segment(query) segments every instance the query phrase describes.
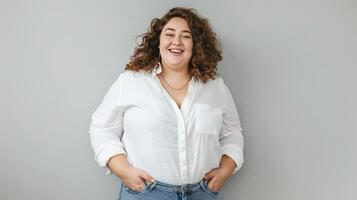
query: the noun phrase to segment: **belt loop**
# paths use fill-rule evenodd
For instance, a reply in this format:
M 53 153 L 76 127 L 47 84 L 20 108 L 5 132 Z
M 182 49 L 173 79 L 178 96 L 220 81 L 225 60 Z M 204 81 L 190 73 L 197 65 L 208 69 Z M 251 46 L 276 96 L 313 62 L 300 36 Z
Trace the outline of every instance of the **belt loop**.
M 205 189 L 204 182 L 203 178 L 200 182 L 200 186 L 204 189 Z
M 147 187 L 148 187 L 149 190 L 152 190 L 155 186 L 157 184 L 157 180 L 156 180 L 153 182 L 149 183 Z

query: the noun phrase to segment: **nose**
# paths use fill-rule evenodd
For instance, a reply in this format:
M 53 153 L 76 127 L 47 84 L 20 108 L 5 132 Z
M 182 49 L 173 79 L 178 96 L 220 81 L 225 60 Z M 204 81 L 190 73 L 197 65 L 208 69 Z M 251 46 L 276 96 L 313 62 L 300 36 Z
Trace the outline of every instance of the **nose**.
M 178 36 L 179 37 L 175 37 L 172 43 L 174 45 L 182 45 L 182 43 L 180 37 Z

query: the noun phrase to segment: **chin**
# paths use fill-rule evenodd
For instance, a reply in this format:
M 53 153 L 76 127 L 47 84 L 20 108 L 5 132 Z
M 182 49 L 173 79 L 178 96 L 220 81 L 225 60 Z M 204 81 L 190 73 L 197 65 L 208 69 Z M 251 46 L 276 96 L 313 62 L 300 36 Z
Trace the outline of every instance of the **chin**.
M 172 66 L 181 66 L 186 65 L 180 62 L 176 62 L 178 63 L 174 62 L 170 63 L 171 62 L 167 63 Z M 174 67 L 177 68 L 179 67 Z
M 174 60 L 168 60 L 167 63 L 171 65 L 183 65 L 188 62 L 185 61 L 180 59 L 181 60 L 177 60 L 173 59 Z

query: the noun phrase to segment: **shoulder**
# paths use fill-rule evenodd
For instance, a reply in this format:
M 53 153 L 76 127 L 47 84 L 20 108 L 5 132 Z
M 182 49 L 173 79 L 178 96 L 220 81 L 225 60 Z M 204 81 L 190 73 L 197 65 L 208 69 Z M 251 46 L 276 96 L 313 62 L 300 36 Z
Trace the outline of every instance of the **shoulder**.
M 143 79 L 148 76 L 149 76 L 148 72 L 140 71 L 124 70 L 126 71 L 124 71 L 119 74 L 119 78 L 120 80 L 125 82 L 130 81 L 136 81 L 142 79 Z
M 225 85 L 222 77 L 216 77 L 215 79 L 211 79 L 205 83 L 201 82 L 198 83 L 197 91 L 199 91 L 199 92 L 202 97 L 211 99 L 211 101 L 214 101 L 221 102 L 222 99 L 225 99 L 226 95 Z
M 226 83 L 222 77 L 217 77 L 217 78 L 206 83 L 209 84 L 205 87 L 209 90 L 212 91 L 217 95 L 215 96 L 223 97 L 221 98 L 225 99 L 229 98 L 231 94 L 230 91 L 230 90 Z
M 203 83 L 204 87 L 212 89 L 220 90 L 224 89 L 225 85 L 224 81 L 222 77 L 217 77 L 214 79 L 212 79 L 207 82 L 204 85 Z

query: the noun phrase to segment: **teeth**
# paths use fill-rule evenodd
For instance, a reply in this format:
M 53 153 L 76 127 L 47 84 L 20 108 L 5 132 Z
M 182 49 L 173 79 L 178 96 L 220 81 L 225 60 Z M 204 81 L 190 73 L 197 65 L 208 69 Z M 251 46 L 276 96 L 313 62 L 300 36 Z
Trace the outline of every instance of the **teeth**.
M 171 49 L 170 51 L 176 53 L 182 53 L 184 51 L 180 50 Z

